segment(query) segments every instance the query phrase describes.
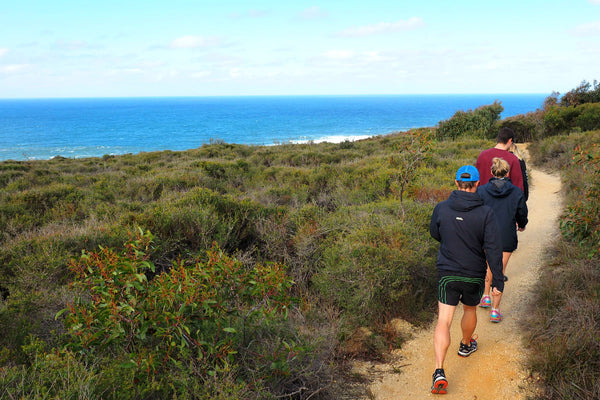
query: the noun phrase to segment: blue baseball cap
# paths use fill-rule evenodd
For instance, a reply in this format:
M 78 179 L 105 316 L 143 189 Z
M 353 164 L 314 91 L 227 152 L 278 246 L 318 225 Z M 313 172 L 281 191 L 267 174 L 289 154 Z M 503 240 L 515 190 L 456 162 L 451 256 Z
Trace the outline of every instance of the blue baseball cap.
M 479 173 L 476 167 L 469 165 L 464 165 L 457 170 L 456 177 L 456 181 L 471 182 L 479 181 Z

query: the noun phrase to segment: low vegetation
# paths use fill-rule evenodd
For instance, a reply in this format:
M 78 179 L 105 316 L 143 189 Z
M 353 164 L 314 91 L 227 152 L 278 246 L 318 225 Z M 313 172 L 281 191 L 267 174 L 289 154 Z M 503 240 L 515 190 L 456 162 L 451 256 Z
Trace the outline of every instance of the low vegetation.
M 561 171 L 566 207 L 560 221 L 561 237 L 552 249 L 548 249 L 550 263 L 543 268 L 540 283 L 533 294 L 532 305 L 527 321 L 528 345 L 531 349 L 530 369 L 544 380 L 542 399 L 600 399 L 600 207 L 599 199 L 600 157 L 600 131 L 596 131 L 557 136 L 534 144 L 532 148 L 536 163 L 540 166 Z
M 548 399 L 578 387 L 582 394 L 598 392 L 598 304 L 598 187 L 588 182 L 598 182 L 598 133 L 573 123 L 565 109 L 574 106 L 582 116 L 595 102 L 561 105 L 557 96 L 534 114 L 500 121 L 500 103 L 457 114 L 434 129 L 411 130 L 354 142 L 266 146 L 246 146 L 217 142 L 184 152 L 169 151 L 84 159 L 55 158 L 47 161 L 0 162 L 0 327 L 0 398 L 123 399 L 303 399 L 356 398 L 349 390 L 352 376 L 345 375 L 346 361 L 356 356 L 383 359 L 390 348 L 401 345 L 404 338 L 390 328 L 392 319 L 401 318 L 417 325 L 429 323 L 435 314 L 435 259 L 438 244 L 427 234 L 433 206 L 453 190 L 452 173 L 462 164 L 473 163 L 482 148 L 493 146 L 493 132 L 505 123 L 515 127 L 521 140 L 531 140 L 536 164 L 564 170 L 568 205 L 560 225 L 565 238 L 557 245 L 556 254 L 537 293 L 538 307 L 529 325 L 532 346 L 545 350 L 530 364 L 549 385 Z M 568 284 L 565 297 L 550 290 Z M 575 93 L 587 99 L 592 87 Z M 585 323 L 588 330 L 571 331 Z

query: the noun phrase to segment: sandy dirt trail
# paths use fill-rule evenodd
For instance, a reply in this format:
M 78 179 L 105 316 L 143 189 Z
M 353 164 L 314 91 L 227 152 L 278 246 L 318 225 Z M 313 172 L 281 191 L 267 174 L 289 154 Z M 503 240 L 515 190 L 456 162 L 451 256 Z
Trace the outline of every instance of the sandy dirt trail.
M 539 284 L 538 273 L 544 263 L 547 249 L 558 231 L 557 219 L 561 211 L 560 177 L 532 169 L 529 174 L 532 185 L 528 202 L 529 222 L 525 231 L 518 234 L 519 244 L 508 263 L 506 274 L 509 278 L 500 307 L 505 319 L 500 323 L 496 324 L 489 321 L 489 310 L 477 307 L 478 325 L 474 335 L 478 337 L 478 350 L 466 359 L 457 355 L 461 335 L 460 326 L 462 307 L 457 308 L 451 331 L 451 344 L 445 361 L 445 371 L 449 382 L 448 393 L 444 395 L 430 394 L 434 364 L 433 341 L 433 325 L 427 329 L 415 332 L 413 338 L 394 354 L 395 362 L 381 367 L 381 375 L 371 384 L 369 390 L 371 399 L 384 400 L 440 398 L 450 400 L 526 399 L 526 395 L 533 387 L 529 385 L 528 373 L 524 366 L 526 351 L 521 344 L 523 337 L 519 323 L 529 301 L 532 287 Z

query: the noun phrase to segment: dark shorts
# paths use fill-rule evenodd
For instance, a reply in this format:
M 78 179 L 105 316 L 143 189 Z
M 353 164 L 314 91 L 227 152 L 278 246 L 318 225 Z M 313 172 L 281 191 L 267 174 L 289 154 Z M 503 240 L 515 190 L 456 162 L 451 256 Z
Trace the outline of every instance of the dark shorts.
M 438 283 L 438 299 L 441 303 L 453 306 L 457 306 L 459 301 L 468 306 L 477 306 L 479 303 L 484 291 L 485 285 L 485 279 L 450 275 L 440 275 Z

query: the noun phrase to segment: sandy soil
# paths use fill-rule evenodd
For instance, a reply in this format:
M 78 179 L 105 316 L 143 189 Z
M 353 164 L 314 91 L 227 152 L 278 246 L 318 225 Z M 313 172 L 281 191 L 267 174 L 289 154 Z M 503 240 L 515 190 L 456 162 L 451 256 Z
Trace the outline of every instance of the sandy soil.
M 434 395 L 430 393 L 431 379 L 434 368 L 433 337 L 433 327 L 415 332 L 413 338 L 394 354 L 394 361 L 384 365 L 356 365 L 357 369 L 370 370 L 371 376 L 378 376 L 369 388 L 371 399 L 382 400 L 442 398 L 447 399 L 476 400 L 526 399 L 526 394 L 535 388 L 524 365 L 526 350 L 521 344 L 523 338 L 518 321 L 526 311 L 526 305 L 530 301 L 529 294 L 533 286 L 538 284 L 538 273 L 545 260 L 545 250 L 557 233 L 557 218 L 561 210 L 560 177 L 532 169 L 530 173 L 531 188 L 528 203 L 530 221 L 525 231 L 519 233 L 519 246 L 509 261 L 506 274 L 510 278 L 506 285 L 501 307 L 505 320 L 497 324 L 489 322 L 489 310 L 478 308 L 478 324 L 475 334 L 478 338 L 478 351 L 467 358 L 462 358 L 457 355 L 461 334 L 460 327 L 462 308 L 458 306 L 451 331 L 452 341 L 446 358 L 445 369 L 449 383 L 447 395 Z

